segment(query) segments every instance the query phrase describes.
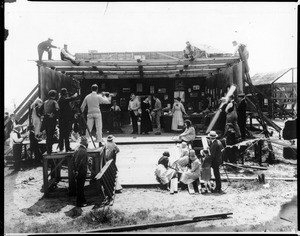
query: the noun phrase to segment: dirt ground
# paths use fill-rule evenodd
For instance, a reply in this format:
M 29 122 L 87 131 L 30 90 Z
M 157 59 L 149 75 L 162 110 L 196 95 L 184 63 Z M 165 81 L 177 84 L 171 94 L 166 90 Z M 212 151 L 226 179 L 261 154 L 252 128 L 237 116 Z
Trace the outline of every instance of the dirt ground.
M 113 206 L 103 209 L 111 215 L 110 220 L 102 221 L 97 216 L 105 211 L 96 204 L 98 197 L 88 197 L 88 206 L 81 208 L 75 207 L 76 199 L 68 196 L 67 192 L 61 192 L 54 198 L 43 198 L 42 187 L 42 166 L 26 168 L 18 172 L 14 172 L 12 167 L 5 167 L 5 199 L 4 203 L 5 217 L 5 233 L 47 233 L 70 232 L 82 232 L 90 230 L 123 225 L 151 223 L 182 219 L 190 219 L 196 216 L 221 213 L 233 213 L 228 218 L 160 228 L 150 228 L 138 232 L 297 232 L 297 181 L 271 180 L 271 178 L 295 178 L 297 169 L 297 160 L 282 160 L 280 163 L 268 166 L 268 170 L 263 171 L 267 179 L 266 184 L 262 184 L 255 180 L 234 180 L 221 182 L 226 194 L 202 194 L 190 195 L 187 190 L 181 190 L 176 194 L 170 195 L 168 191 L 156 187 L 150 188 L 124 188 L 122 193 L 116 195 Z M 256 178 L 260 172 L 248 170 L 228 170 L 229 180 L 233 177 L 251 177 Z M 282 147 L 273 145 L 277 156 L 282 156 Z M 61 181 L 58 187 L 63 189 L 67 183 Z M 223 169 L 220 177 L 227 178 Z

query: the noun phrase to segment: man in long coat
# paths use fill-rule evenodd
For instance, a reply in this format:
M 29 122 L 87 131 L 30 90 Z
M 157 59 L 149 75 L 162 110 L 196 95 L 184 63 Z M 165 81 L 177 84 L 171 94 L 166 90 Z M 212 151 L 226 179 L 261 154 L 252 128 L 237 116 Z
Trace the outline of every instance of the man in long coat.
M 210 131 L 210 132 L 208 135 L 211 141 L 210 143 L 211 161 L 211 166 L 213 170 L 215 178 L 216 183 L 216 187 L 215 188 L 212 192 L 217 193 L 222 193 L 221 186 L 221 181 L 219 168 L 222 163 L 221 151 L 223 148 L 221 141 L 217 140 L 217 133 L 214 131 Z

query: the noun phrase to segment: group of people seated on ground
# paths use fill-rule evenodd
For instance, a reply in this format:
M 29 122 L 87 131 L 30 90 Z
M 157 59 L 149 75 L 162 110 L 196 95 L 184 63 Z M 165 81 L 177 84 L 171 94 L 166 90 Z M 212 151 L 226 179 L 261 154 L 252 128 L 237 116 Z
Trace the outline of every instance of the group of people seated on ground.
M 215 131 L 211 131 L 209 134 L 210 142 L 209 140 L 210 148 L 202 149 L 198 157 L 192 146 L 183 141 L 180 145 L 178 145 L 180 153 L 177 157 L 170 158 L 170 153 L 166 150 L 162 155 L 162 156 L 158 161 L 155 171 L 156 180 L 160 183 L 163 188 L 170 190 L 171 194 L 178 192 L 178 185 L 184 190 L 188 185 L 188 189 L 193 189 L 193 183 L 196 181 L 201 188 L 199 191 L 204 194 L 209 192 L 222 193 L 221 186 L 221 182 L 219 170 L 222 161 L 221 156 L 221 151 L 223 148 L 222 143 L 218 140 L 216 140 L 217 135 Z M 216 182 L 216 186 L 214 190 L 211 181 L 211 169 L 213 169 Z M 179 179 L 179 183 L 177 186 L 177 183 Z M 202 183 L 204 187 L 202 189 Z

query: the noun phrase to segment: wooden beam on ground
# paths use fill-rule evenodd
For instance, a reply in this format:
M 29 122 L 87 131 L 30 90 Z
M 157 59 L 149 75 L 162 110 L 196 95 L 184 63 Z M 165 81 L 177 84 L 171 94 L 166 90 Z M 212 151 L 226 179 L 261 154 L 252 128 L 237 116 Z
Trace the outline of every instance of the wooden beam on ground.
M 221 213 L 219 214 L 215 214 L 200 216 L 188 219 L 186 219 L 176 220 L 163 222 L 146 224 L 134 225 L 130 225 L 117 227 L 107 228 L 103 228 L 86 231 L 86 233 L 109 232 L 123 232 L 135 230 L 139 230 L 151 228 L 166 227 L 170 226 L 179 225 L 190 223 L 194 223 L 200 221 L 210 220 L 223 219 L 228 218 L 228 216 L 234 214 L 232 213 Z
M 267 168 L 265 167 L 255 166 L 251 166 L 238 164 L 234 164 L 226 162 L 225 162 L 222 164 L 238 168 L 245 168 L 256 169 L 263 170 L 267 170 Z

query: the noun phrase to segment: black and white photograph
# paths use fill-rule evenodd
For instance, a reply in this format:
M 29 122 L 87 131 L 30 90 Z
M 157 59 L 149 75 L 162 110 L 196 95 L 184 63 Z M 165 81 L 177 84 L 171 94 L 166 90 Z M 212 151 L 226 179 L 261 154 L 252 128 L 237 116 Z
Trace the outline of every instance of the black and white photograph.
M 132 233 L 148 234 L 263 233 L 295 234 L 299 232 L 297 196 L 297 100 L 298 2 L 200 2 L 137 2 L 4 0 L 2 4 L 4 11 L 3 103 L 4 121 L 4 181 L 2 230 L 4 235 Z

